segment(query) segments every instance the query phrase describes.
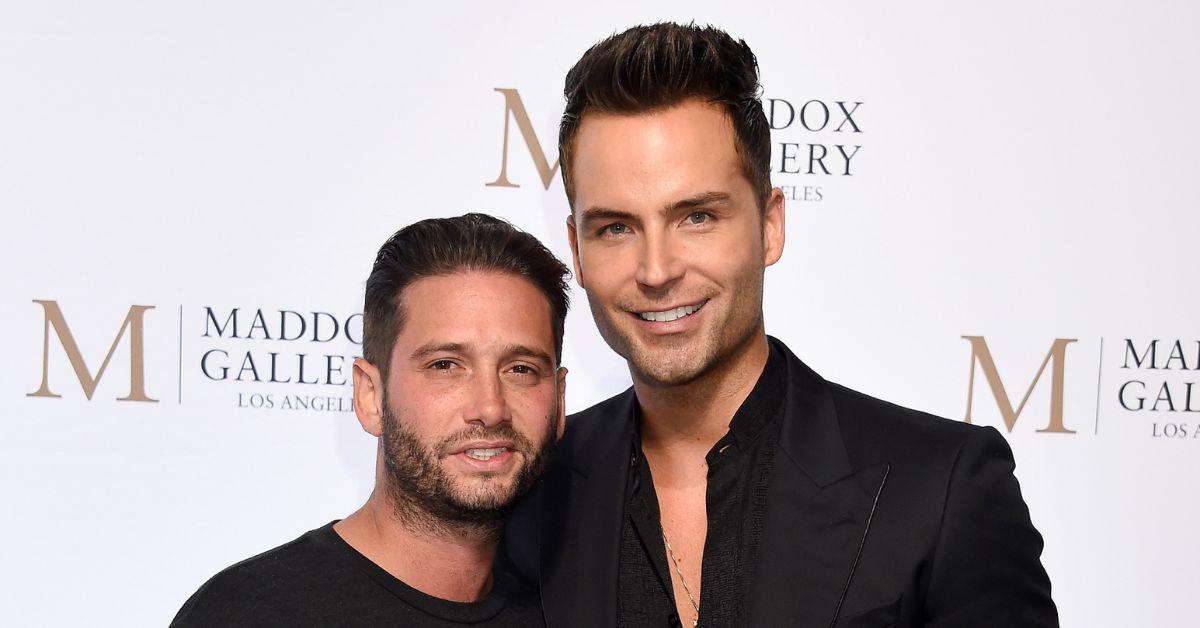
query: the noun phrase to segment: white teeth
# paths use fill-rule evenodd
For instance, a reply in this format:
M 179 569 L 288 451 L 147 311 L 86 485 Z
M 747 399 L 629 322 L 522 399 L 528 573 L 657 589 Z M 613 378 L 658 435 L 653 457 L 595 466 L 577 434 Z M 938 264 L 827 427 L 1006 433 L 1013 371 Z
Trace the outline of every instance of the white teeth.
M 488 460 L 499 454 L 507 451 L 507 447 L 499 447 L 497 448 L 478 448 L 468 449 L 464 451 L 465 455 L 474 459 L 481 460 Z
M 661 322 L 670 322 L 691 314 L 701 309 L 705 302 L 695 305 L 683 306 L 666 311 L 656 312 L 643 312 L 637 313 L 641 318 L 648 321 Z

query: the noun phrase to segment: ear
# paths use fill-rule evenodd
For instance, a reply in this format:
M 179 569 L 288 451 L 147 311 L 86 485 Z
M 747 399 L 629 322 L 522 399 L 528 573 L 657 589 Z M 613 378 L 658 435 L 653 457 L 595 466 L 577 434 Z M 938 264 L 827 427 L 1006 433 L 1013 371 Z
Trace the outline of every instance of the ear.
M 580 287 L 585 289 L 578 248 L 577 232 L 573 209 L 572 213 L 568 215 L 566 222 L 568 239 L 572 255 L 573 268 L 575 280 Z
M 382 430 L 382 419 L 385 383 L 378 368 L 363 358 L 356 358 L 353 363 L 352 377 L 353 381 L 353 406 L 358 419 L 365 432 L 377 437 L 381 436 Z
M 783 252 L 786 237 L 785 214 L 785 200 L 780 188 L 773 188 L 768 199 L 763 216 L 763 227 L 762 234 L 763 240 L 764 266 L 771 266 L 779 260 Z
M 565 399 L 566 377 L 569 370 L 564 367 L 560 367 L 557 372 L 557 380 L 556 385 L 558 400 L 558 415 L 556 418 L 557 424 L 556 439 L 561 439 L 564 433 L 565 427 Z

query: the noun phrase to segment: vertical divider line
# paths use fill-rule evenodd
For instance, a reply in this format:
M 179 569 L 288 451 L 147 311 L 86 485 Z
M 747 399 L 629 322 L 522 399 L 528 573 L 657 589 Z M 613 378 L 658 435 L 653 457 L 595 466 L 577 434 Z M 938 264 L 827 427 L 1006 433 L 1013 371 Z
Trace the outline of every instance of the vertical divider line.
M 178 347 L 178 359 L 177 372 L 178 376 L 177 383 L 177 403 L 181 405 L 182 399 L 182 328 L 183 308 L 182 303 L 179 307 Z
M 1100 343 L 1099 362 L 1098 366 L 1097 385 L 1094 429 L 1094 435 L 1098 435 L 1098 427 L 1100 412 L 1100 399 L 1103 365 L 1104 343 L 1104 337 L 1100 337 Z

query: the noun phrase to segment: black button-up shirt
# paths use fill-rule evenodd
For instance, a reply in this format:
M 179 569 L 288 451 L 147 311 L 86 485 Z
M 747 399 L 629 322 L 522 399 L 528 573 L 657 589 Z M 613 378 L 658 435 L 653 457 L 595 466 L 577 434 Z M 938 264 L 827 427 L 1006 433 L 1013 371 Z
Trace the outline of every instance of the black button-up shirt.
M 746 620 L 745 596 L 751 588 L 762 529 L 768 481 L 781 427 L 786 380 L 786 361 L 776 348 L 771 347 L 768 361 L 754 388 L 731 420 L 728 431 L 705 456 L 708 467 L 706 502 L 708 525 L 702 560 L 699 624 L 702 628 L 744 625 Z M 680 619 L 674 601 L 671 573 L 663 540 L 659 508 L 651 471 L 641 450 L 640 429 L 631 453 L 620 547 L 618 586 L 618 626 L 691 626 L 692 615 Z

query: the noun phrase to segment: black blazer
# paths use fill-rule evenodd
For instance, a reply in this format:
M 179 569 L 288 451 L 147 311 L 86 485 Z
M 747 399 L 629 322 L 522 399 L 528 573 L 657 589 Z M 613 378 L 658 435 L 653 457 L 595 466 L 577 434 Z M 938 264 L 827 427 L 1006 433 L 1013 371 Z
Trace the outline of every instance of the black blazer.
M 889 404 L 826 381 L 802 363 L 781 342 L 770 340 L 786 357 L 788 387 L 779 450 L 771 477 L 756 575 L 746 603 L 750 626 L 855 627 L 917 626 L 1026 627 L 1059 625 L 1048 578 L 1040 562 L 1043 540 L 1032 524 L 1013 472 L 1014 460 L 1005 439 L 995 430 L 947 420 Z M 626 481 L 632 446 L 635 396 L 632 389 L 570 417 L 555 458 L 539 486 L 517 507 L 506 529 L 504 559 L 522 577 L 540 586 L 544 614 L 550 627 L 615 626 L 619 543 Z

